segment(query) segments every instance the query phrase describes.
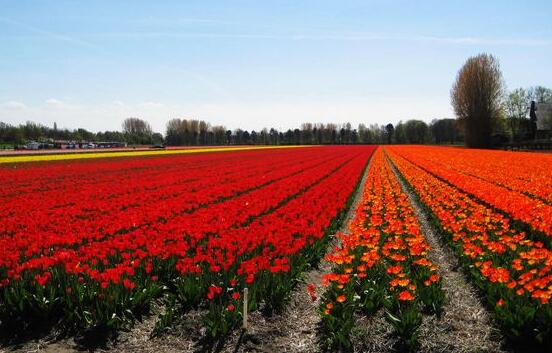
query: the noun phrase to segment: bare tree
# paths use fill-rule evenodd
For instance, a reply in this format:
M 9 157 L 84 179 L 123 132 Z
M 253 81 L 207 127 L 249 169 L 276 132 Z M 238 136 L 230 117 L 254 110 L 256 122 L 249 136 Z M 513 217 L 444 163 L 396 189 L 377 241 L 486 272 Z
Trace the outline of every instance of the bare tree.
M 180 119 L 176 118 L 168 121 L 166 129 L 166 140 L 168 145 L 187 145 L 221 145 L 229 143 L 229 139 L 227 137 L 227 129 L 223 126 L 212 126 L 207 122 L 202 120 L 186 119 Z
M 529 101 L 533 100 L 537 103 L 552 103 L 552 89 L 542 86 L 535 86 L 537 87 L 532 87 L 528 89 L 527 93 Z
M 124 120 L 122 126 L 123 132 L 127 138 L 129 142 L 134 143 L 143 144 L 147 144 L 151 143 L 152 129 L 149 123 L 144 120 L 137 118 L 132 117 Z
M 491 136 L 493 128 L 500 118 L 501 114 L 501 106 L 504 88 L 502 76 L 498 60 L 494 56 L 487 54 L 481 54 L 474 57 L 469 58 L 459 72 L 451 91 L 451 101 L 457 117 L 464 128 L 466 145 L 470 147 L 489 147 L 491 143 Z

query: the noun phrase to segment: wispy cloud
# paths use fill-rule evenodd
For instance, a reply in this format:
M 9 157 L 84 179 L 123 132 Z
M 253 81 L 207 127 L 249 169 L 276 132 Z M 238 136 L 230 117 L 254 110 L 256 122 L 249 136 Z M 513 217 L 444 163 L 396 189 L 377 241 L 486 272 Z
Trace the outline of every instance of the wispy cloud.
M 27 107 L 24 103 L 17 101 L 8 101 L 0 104 L 0 108 L 7 110 L 17 111 L 18 110 L 23 110 L 27 108 Z
M 46 108 L 61 109 L 63 109 L 69 106 L 64 102 L 58 99 L 54 98 L 50 98 L 45 101 Z
M 474 37 L 447 37 L 425 36 L 414 37 L 419 41 L 426 41 L 447 44 L 456 44 L 479 45 L 515 46 L 548 46 L 552 45 L 552 40 L 527 38 L 496 38 Z
M 102 48 L 95 44 L 85 40 L 76 37 L 58 33 L 50 31 L 12 19 L 3 17 L 0 17 L 0 22 L 21 28 L 38 35 L 46 37 L 52 39 L 69 43 L 76 45 L 85 47 L 97 50 L 101 50 Z
M 552 40 L 539 38 L 494 38 L 475 36 L 441 36 L 417 34 L 402 34 L 367 32 L 327 32 L 305 29 L 286 29 L 289 33 L 282 33 L 280 28 L 269 26 L 263 26 L 260 32 L 243 31 L 239 32 L 231 32 L 238 27 L 245 27 L 240 23 L 215 19 L 195 18 L 182 18 L 174 20 L 147 18 L 130 22 L 150 25 L 155 27 L 164 26 L 179 26 L 184 24 L 215 25 L 228 26 L 228 31 L 223 32 L 219 31 L 187 31 L 182 28 L 177 30 L 145 31 L 131 31 L 96 33 L 83 34 L 79 37 L 71 36 L 50 31 L 9 18 L 0 17 L 0 23 L 4 23 L 19 27 L 37 35 L 97 50 L 103 50 L 100 46 L 82 38 L 93 39 L 127 39 L 131 40 L 152 39 L 220 39 L 267 40 L 316 41 L 381 41 L 386 40 L 416 42 L 425 42 L 446 45 L 475 45 L 498 46 L 533 47 L 552 46 Z M 16 38 L 27 38 L 17 34 Z
M 479 45 L 502 46 L 552 46 L 552 40 L 546 39 L 524 38 L 495 38 L 462 36 L 458 37 L 446 37 L 423 35 L 410 35 L 375 33 L 292 33 L 287 34 L 271 33 L 255 33 L 243 32 L 233 33 L 211 32 L 180 32 L 148 31 L 142 32 L 138 31 L 136 32 L 116 32 L 91 34 L 87 36 L 94 38 L 113 39 L 145 39 L 149 38 L 154 39 L 170 38 L 209 39 L 240 39 L 263 40 L 282 40 L 305 41 L 375 41 L 388 40 L 418 42 L 429 42 L 446 45 Z
M 159 32 L 155 31 L 153 32 L 115 32 L 91 34 L 87 37 L 111 39 L 132 39 L 163 38 L 189 38 L 193 39 L 195 38 L 232 39 L 289 39 L 289 36 L 285 36 L 272 34 L 237 33 L 226 33 L 194 32 Z
M 127 22 L 129 23 L 145 25 L 165 26 L 169 25 L 173 26 L 193 24 L 221 25 L 238 25 L 242 23 L 238 22 L 225 20 L 204 18 L 185 18 L 187 17 L 173 19 L 149 17 L 145 18 L 134 20 L 128 20 Z

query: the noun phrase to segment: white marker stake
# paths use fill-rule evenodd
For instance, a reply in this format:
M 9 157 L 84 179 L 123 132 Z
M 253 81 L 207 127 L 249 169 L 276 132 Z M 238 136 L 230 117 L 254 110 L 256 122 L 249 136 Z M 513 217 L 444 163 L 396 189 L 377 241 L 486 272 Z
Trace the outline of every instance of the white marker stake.
M 243 329 L 246 330 L 247 330 L 248 326 L 248 288 L 244 288 L 243 299 L 244 300 L 243 307 Z

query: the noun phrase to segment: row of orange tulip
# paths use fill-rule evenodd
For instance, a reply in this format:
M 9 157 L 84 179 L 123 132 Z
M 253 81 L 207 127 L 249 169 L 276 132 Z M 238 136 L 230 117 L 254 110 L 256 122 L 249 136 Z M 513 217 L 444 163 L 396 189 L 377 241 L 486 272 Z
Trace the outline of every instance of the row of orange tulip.
M 425 241 L 411 205 L 384 156 L 380 148 L 373 156 L 361 202 L 349 226 L 350 234 L 338 234 L 340 245 L 326 257 L 333 265 L 333 272 L 323 277 L 327 289 L 322 299 L 321 312 L 327 345 L 333 348 L 350 348 L 349 334 L 354 322 L 354 312 L 361 311 L 368 315 L 374 314 L 384 307 L 389 321 L 405 346 L 412 347 L 416 345 L 417 337 L 416 331 L 421 322 L 421 310 L 439 311 L 444 301 L 444 295 L 441 289 L 441 280 L 436 267 L 428 258 L 429 245 Z
M 490 178 L 489 175 L 503 175 L 496 180 L 510 179 L 516 181 L 516 176 L 508 168 L 496 169 L 488 168 L 482 179 L 478 172 L 468 166 L 475 162 L 468 162 L 471 157 L 459 158 L 453 158 L 448 150 L 428 147 L 397 146 L 392 149 L 410 162 L 439 177 L 463 191 L 506 213 L 515 220 L 525 223 L 533 230 L 537 231 L 546 244 L 552 246 L 552 205 L 546 199 L 529 196 L 521 191 L 523 182 L 516 182 L 508 183 L 509 188 L 499 185 L 494 181 L 490 181 L 484 178 Z M 550 179 L 551 173 L 543 171 L 538 178 L 534 176 L 535 180 L 527 181 L 527 185 L 533 185 L 533 189 L 538 189 L 540 184 L 545 187 L 551 183 Z M 472 151 L 470 156 L 480 156 L 476 161 L 480 164 L 477 170 L 486 168 L 487 162 L 481 161 L 481 151 Z M 453 156 L 458 153 L 462 156 L 470 152 L 460 149 L 455 149 L 460 152 L 451 153 Z M 469 171 L 478 174 L 473 176 Z M 537 194 L 542 192 L 532 191 Z M 552 197 L 549 193 L 546 197 Z
M 466 193 L 441 180 L 402 157 L 404 149 L 392 147 L 385 149 L 395 165 L 434 217 L 435 224 L 448 236 L 451 244 L 457 252 L 466 271 L 487 300 L 487 304 L 506 335 L 516 342 L 529 343 L 551 346 L 552 320 L 552 308 L 549 302 L 552 295 L 552 251 L 548 250 L 542 243 L 528 239 L 526 234 L 511 226 L 509 218 L 472 198 Z
M 439 164 L 446 168 L 482 179 L 544 201 L 548 204 L 552 204 L 552 155 L 539 153 L 513 152 L 490 150 L 475 150 L 460 148 L 449 148 L 429 146 L 409 146 L 408 150 L 410 153 Z

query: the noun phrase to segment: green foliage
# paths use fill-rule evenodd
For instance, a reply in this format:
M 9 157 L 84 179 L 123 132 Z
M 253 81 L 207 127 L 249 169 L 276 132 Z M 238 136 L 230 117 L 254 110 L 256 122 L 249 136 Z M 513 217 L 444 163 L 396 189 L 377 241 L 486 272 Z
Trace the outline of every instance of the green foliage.
M 417 331 L 422 322 L 422 316 L 416 302 L 399 302 L 395 297 L 387 303 L 388 310 L 386 312 L 386 320 L 393 326 L 395 333 L 399 339 L 399 344 L 403 351 L 413 351 L 419 346 Z
M 322 298 L 320 308 L 321 320 L 321 327 L 324 339 L 323 342 L 323 347 L 328 350 L 335 351 L 350 351 L 352 348 L 352 344 L 350 338 L 351 331 L 354 325 L 355 302 L 351 300 L 347 300 L 342 303 L 337 302 L 335 296 L 327 292 L 329 294 Z M 332 304 L 331 308 L 327 307 Z

